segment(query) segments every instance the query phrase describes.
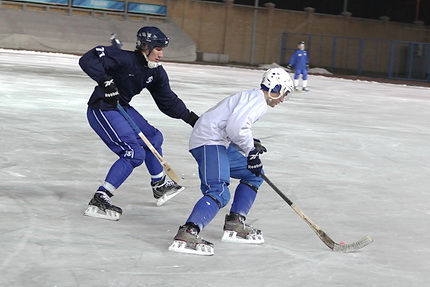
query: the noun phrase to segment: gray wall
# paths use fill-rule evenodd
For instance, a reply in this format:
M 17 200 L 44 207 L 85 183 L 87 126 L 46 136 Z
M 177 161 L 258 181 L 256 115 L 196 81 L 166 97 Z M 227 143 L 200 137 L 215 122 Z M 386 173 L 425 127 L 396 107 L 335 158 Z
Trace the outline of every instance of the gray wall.
M 144 21 L 130 21 L 75 15 L 64 15 L 56 13 L 25 11 L 10 9 L 0 9 L 0 48 L 31 50 L 77 54 L 82 54 L 97 45 L 110 45 L 110 34 L 117 33 L 119 38 L 124 44 L 124 49 L 134 50 L 136 38 L 136 33 L 141 27 L 150 25 L 159 27 L 170 39 L 170 46 L 164 51 L 165 60 L 178 61 L 195 61 L 196 57 L 196 46 L 189 36 L 177 25 L 170 21 L 160 21 L 156 22 Z

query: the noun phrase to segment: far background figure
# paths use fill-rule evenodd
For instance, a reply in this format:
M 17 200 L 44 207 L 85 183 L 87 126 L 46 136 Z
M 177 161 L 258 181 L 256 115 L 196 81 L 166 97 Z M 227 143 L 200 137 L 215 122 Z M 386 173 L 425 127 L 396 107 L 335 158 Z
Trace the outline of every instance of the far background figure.
M 289 62 L 287 66 L 288 69 L 294 68 L 294 90 L 297 91 L 300 89 L 298 88 L 300 75 L 302 75 L 302 90 L 308 93 L 309 89 L 307 87 L 307 82 L 309 66 L 309 59 L 307 53 L 305 49 L 305 42 L 302 41 L 298 43 L 298 48 L 293 54 L 290 58 Z

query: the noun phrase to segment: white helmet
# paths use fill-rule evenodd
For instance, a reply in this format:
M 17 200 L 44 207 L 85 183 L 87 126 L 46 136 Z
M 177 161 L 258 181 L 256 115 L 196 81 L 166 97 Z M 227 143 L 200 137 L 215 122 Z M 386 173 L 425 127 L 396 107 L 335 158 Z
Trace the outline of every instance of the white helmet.
M 290 76 L 284 69 L 280 68 L 271 68 L 266 71 L 263 75 L 261 86 L 264 90 L 269 91 L 269 97 L 273 99 L 277 99 L 283 96 L 287 96 L 288 93 L 293 91 L 293 86 L 294 88 L 293 82 Z M 271 96 L 271 93 L 279 93 L 279 96 L 275 98 Z

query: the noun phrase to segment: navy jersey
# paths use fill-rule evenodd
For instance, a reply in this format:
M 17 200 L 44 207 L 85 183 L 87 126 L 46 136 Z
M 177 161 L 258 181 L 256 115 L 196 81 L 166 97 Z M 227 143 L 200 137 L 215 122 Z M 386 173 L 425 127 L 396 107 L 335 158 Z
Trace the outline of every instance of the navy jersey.
M 82 56 L 79 61 L 79 65 L 85 73 L 98 83 L 102 83 L 108 76 L 112 77 L 117 87 L 120 94 L 120 99 L 119 101 L 122 106 L 128 106 L 132 98 L 146 88 L 150 93 L 159 109 L 167 115 L 173 118 L 183 119 L 187 123 L 191 112 L 186 107 L 182 100 L 171 90 L 167 73 L 162 66 L 153 69 L 147 68 L 146 61 L 140 51 L 128 51 L 119 49 L 114 46 L 98 46 L 89 51 Z M 116 107 L 104 101 L 104 88 L 97 84 L 89 100 L 88 105 L 93 109 L 112 110 Z
M 296 69 L 301 70 L 305 70 L 307 66 L 309 63 L 309 58 L 308 58 L 306 50 L 297 49 L 295 52 L 291 57 L 288 63 Z

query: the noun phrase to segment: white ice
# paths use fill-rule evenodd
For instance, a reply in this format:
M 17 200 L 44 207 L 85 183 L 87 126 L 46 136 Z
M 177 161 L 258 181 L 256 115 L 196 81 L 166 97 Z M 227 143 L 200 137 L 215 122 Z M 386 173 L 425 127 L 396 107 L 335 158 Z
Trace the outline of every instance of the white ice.
M 294 93 L 290 100 L 267 112 L 253 127 L 254 136 L 261 139 L 269 151 L 262 156 L 266 174 L 285 194 L 335 241 L 350 243 L 368 234 L 376 241 L 356 253 L 336 253 L 327 248 L 306 224 L 267 184 L 263 184 L 248 219 L 249 223 L 264 231 L 265 244 L 257 246 L 221 242 L 223 221 L 228 205 L 200 235 L 215 244 L 215 256 L 207 257 L 174 253 L 167 250 L 179 226 L 183 224 L 200 195 L 196 165 L 187 148 L 191 128 L 180 120 L 171 119 L 159 111 L 146 90 L 131 102 L 147 119 L 165 134 L 164 157 L 184 179 L 185 191 L 161 207 L 156 207 L 149 184 L 149 176 L 143 165 L 135 170 L 113 199 L 114 203 L 123 208 L 123 216 L 116 222 L 82 216 L 87 204 L 116 157 L 101 142 L 86 122 L 86 103 L 95 83 L 79 69 L 78 56 L 20 51 L 0 50 L 0 220 L 0 286 L 235 286 L 298 286 L 302 287 L 349 286 L 420 287 L 429 285 L 430 249 L 430 192 L 430 88 L 310 76 L 308 93 Z M 258 87 L 263 70 L 190 64 L 164 63 L 173 89 L 193 111 L 200 114 L 224 97 L 239 91 Z

